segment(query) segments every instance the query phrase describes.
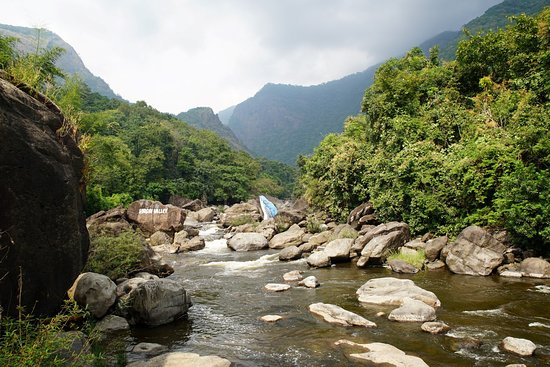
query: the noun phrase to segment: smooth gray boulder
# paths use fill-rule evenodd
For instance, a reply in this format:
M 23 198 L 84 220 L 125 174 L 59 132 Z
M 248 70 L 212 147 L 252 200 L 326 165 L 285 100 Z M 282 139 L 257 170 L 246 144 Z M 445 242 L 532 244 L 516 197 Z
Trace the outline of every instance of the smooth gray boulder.
M 198 222 L 211 222 L 214 218 L 216 214 L 215 210 L 209 207 L 206 207 L 196 212 Z
M 180 208 L 169 204 L 165 205 L 157 201 L 145 200 L 139 200 L 130 204 L 127 210 L 128 219 L 138 225 L 142 231 L 148 234 L 152 234 L 158 231 L 170 232 L 171 233 L 179 231 L 183 228 L 186 216 L 186 212 Z
M 392 260 L 388 261 L 388 264 L 391 268 L 393 272 L 399 273 L 410 274 L 414 274 L 418 272 L 419 270 L 414 266 L 406 262 L 406 261 L 395 259 L 396 260 Z
M 290 247 L 283 248 L 279 254 L 279 260 L 282 261 L 289 261 L 299 259 L 301 258 L 302 253 L 301 249 L 296 246 L 290 246 Z
M 99 318 L 103 317 L 115 302 L 116 298 L 116 284 L 108 277 L 104 275 L 90 272 L 86 272 L 81 274 L 75 281 L 73 285 L 68 292 L 69 298 L 73 299 L 80 305 L 87 308 L 94 317 Z
M 149 357 L 160 355 L 160 354 L 168 352 L 169 348 L 165 346 L 160 344 L 154 343 L 141 342 L 136 345 L 132 348 L 132 353 L 143 355 Z
M 308 239 L 308 243 L 319 246 L 329 241 L 332 235 L 332 231 L 324 231 L 313 235 Z
M 278 315 L 265 315 L 259 318 L 261 319 L 259 320 L 270 323 L 279 321 L 284 318 Z
M 284 274 L 283 277 L 284 281 L 288 282 L 292 282 L 299 281 L 303 280 L 302 272 L 298 270 L 294 270 Z
M 264 287 L 267 291 L 276 292 L 282 292 L 290 289 L 291 287 L 290 285 L 286 284 L 273 283 L 269 283 L 264 286 Z
M 361 252 L 366 245 L 373 239 L 377 237 L 386 235 L 393 232 L 399 232 L 401 233 L 399 237 L 404 239 L 401 245 L 407 242 L 410 238 L 410 229 L 408 224 L 401 222 L 390 222 L 381 224 L 367 231 L 364 235 L 360 236 L 356 239 L 352 249 L 357 252 Z
M 378 236 L 369 241 L 361 251 L 361 256 L 368 258 L 368 263 L 380 264 L 384 262 L 389 255 L 391 251 L 403 246 L 408 240 L 410 235 L 408 231 L 402 230 L 404 231 L 394 231 L 384 235 Z
M 268 248 L 268 242 L 266 238 L 262 235 L 258 233 L 237 233 L 231 238 L 227 241 L 227 246 L 233 250 L 239 252 L 255 251 Z
M 369 328 L 376 327 L 376 324 L 352 312 L 346 310 L 338 306 L 330 304 L 320 303 L 316 303 L 309 306 L 309 311 L 312 313 L 322 317 L 326 321 L 330 323 L 339 325 L 344 326 L 360 326 Z
M 298 246 L 303 243 L 302 238 L 306 232 L 304 230 L 296 226 L 292 226 L 289 230 L 275 235 L 269 242 L 269 247 L 273 249 L 281 249 L 292 246 Z
M 527 339 L 517 338 L 511 337 L 507 337 L 502 340 L 499 346 L 503 350 L 510 353 L 521 356 L 531 356 L 535 351 L 537 347 L 533 342 Z
M 159 366 L 168 367 L 230 367 L 232 363 L 228 360 L 217 356 L 201 356 L 195 353 L 171 352 L 173 353 L 168 353 L 157 356 L 146 361 L 140 361 L 129 363 L 126 367 L 161 367 Z
M 434 293 L 423 289 L 415 285 L 413 281 L 408 279 L 400 279 L 389 277 L 371 279 L 359 288 L 356 293 L 360 302 L 365 303 L 384 305 L 403 305 L 403 300 L 407 297 L 421 301 L 432 307 L 438 307 L 442 304 Z
M 307 288 L 315 288 L 320 286 L 320 285 L 316 277 L 314 276 L 309 276 L 299 282 L 298 285 L 299 286 L 303 286 Z
M 450 330 L 449 326 L 443 322 L 435 322 L 429 321 L 431 322 L 424 322 L 421 326 L 421 330 L 427 332 L 431 334 L 441 334 L 446 332 Z
M 316 251 L 318 252 L 313 252 L 306 260 L 309 266 L 316 268 L 329 267 L 331 264 L 330 258 L 322 251 Z
M 524 276 L 528 277 L 541 278 L 550 278 L 550 263 L 542 258 L 538 258 L 530 257 L 532 258 L 527 258 L 522 261 L 520 265 L 520 270 Z
M 348 238 L 344 238 L 342 239 L 338 239 L 331 241 L 327 243 L 325 249 L 323 250 L 326 255 L 333 261 L 345 261 L 350 259 L 350 251 L 353 244 L 355 240 Z
M 196 236 L 180 244 L 178 252 L 182 252 L 197 251 L 205 248 L 205 239 L 198 236 Z
M 395 309 L 388 314 L 388 319 L 392 321 L 403 322 L 422 322 L 433 321 L 436 317 L 436 313 L 434 308 L 421 301 L 413 299 L 407 297 L 403 299 L 402 304 L 399 308 Z
M 165 278 L 154 280 L 149 280 L 140 284 L 125 297 L 123 297 L 124 308 L 127 313 L 127 318 L 131 324 L 139 324 L 149 326 L 157 326 L 169 323 L 186 315 L 191 303 L 190 297 L 187 293 L 182 284 L 174 280 Z

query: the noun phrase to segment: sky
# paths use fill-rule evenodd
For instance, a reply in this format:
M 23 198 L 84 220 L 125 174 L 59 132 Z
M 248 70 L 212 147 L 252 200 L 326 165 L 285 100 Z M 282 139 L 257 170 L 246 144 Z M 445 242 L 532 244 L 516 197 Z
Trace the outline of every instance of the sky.
M 117 94 L 130 101 L 143 100 L 160 111 L 176 114 L 195 107 L 211 107 L 217 112 L 250 98 L 267 83 L 314 85 L 341 78 L 401 53 L 446 30 L 458 30 L 466 23 L 503 0 L 154 0 L 16 0 L 1 8 L 0 23 L 20 26 L 45 28 L 57 34 L 75 49 L 91 72 L 103 78 Z

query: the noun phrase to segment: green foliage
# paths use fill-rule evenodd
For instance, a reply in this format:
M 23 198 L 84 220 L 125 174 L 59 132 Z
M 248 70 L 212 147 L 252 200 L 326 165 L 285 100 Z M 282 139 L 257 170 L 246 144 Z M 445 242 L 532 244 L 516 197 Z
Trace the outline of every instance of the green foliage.
M 320 220 L 313 216 L 308 216 L 306 219 L 306 226 L 307 232 L 313 234 L 319 233 L 323 230 L 322 229 L 321 225 L 324 224 Z
M 248 215 L 241 215 L 230 219 L 228 222 L 229 225 L 235 227 L 247 224 L 258 224 L 258 223 L 252 216 Z
M 316 149 L 313 156 L 300 160 L 301 183 L 306 198 L 314 205 L 344 220 L 351 209 L 368 199 L 375 207 L 381 221 L 398 220 L 407 222 L 415 233 L 429 232 L 454 235 L 469 224 L 507 228 L 522 243 L 535 247 L 548 247 L 550 240 L 548 228 L 550 202 L 547 185 L 550 167 L 550 120 L 548 106 L 550 75 L 548 71 L 550 7 L 535 18 L 524 16 L 515 17 L 505 30 L 474 36 L 460 44 L 456 61 L 441 64 L 435 52 L 427 58 L 417 49 L 412 49 L 404 58 L 390 60 L 377 71 L 375 81 L 365 94 L 362 106 L 363 114 L 347 119 L 343 134 L 327 136 Z
M 422 269 L 424 264 L 425 259 L 425 254 L 424 250 L 417 250 L 415 254 L 409 253 L 402 253 L 399 251 L 392 251 L 388 257 L 387 256 L 387 261 L 396 260 L 401 260 L 411 265 L 412 265 L 418 269 Z
M 106 275 L 112 279 L 121 278 L 139 270 L 144 256 L 144 240 L 141 234 L 132 230 L 126 230 L 115 236 L 109 233 L 96 233 L 91 235 L 91 239 L 88 262 L 83 270 Z
M 0 366 L 25 366 L 29 367 L 42 366 L 89 366 L 98 359 L 93 355 L 85 352 L 74 356 L 71 348 L 75 336 L 63 332 L 71 330 L 79 330 L 83 328 L 82 324 L 89 315 L 74 303 L 68 302 L 60 313 L 49 319 L 37 319 L 29 315 L 21 315 L 18 319 L 6 318 L 0 318 Z

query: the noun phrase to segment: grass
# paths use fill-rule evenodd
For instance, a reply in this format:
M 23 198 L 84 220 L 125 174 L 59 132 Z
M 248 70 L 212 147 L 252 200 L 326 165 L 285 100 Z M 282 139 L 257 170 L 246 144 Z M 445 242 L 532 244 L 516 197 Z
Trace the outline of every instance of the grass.
M 388 257 L 387 256 L 387 261 L 394 260 L 401 260 L 406 262 L 414 266 L 419 269 L 422 269 L 425 259 L 425 254 L 424 250 L 417 250 L 415 254 L 403 254 L 398 250 L 396 251 L 392 251 Z
M 232 218 L 228 221 L 229 225 L 235 227 L 246 224 L 250 224 L 259 223 L 250 215 L 241 215 L 234 218 Z

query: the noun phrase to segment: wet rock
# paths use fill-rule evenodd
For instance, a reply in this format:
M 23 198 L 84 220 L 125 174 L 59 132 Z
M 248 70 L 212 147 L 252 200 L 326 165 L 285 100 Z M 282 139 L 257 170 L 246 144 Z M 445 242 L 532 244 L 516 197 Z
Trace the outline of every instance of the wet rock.
M 270 323 L 279 321 L 283 319 L 281 316 L 277 315 L 266 315 L 264 316 L 263 316 L 259 319 L 262 321 Z
M 77 362 L 81 361 L 83 357 L 90 356 L 90 343 L 87 336 L 83 332 L 74 330 L 72 331 L 61 332 L 56 335 L 62 342 L 58 343 L 57 349 L 53 352 L 58 362 L 61 360 L 65 361 L 64 365 L 69 366 L 77 365 Z
M 461 338 L 452 338 L 450 346 L 451 350 L 455 352 L 462 350 L 466 350 L 479 349 L 483 344 L 481 340 L 477 338 L 473 337 L 465 337 Z
M 320 286 L 320 285 L 316 277 L 314 276 L 309 276 L 307 277 L 298 283 L 299 286 L 303 286 L 309 288 L 315 288 Z
M 434 260 L 436 261 L 429 262 L 425 264 L 425 268 L 430 271 L 444 269 L 446 265 L 445 264 L 443 261 L 439 260 Z
M 316 251 L 318 252 L 313 252 L 306 260 L 309 266 L 316 268 L 329 267 L 331 264 L 330 258 L 322 251 Z
M 205 248 L 205 241 L 203 238 L 196 236 L 191 239 L 184 242 L 179 245 L 179 251 L 177 252 L 182 252 L 197 251 Z
M 136 345 L 132 348 L 132 353 L 143 355 L 149 357 L 160 355 L 160 354 L 168 352 L 169 348 L 165 346 L 160 344 L 154 343 L 149 343 L 143 342 Z
M 446 263 L 448 267 L 454 274 L 479 275 L 485 276 L 490 274 L 505 260 L 503 255 L 507 248 L 499 241 L 493 237 L 485 230 L 477 226 L 469 226 L 460 233 L 455 242 L 446 246 Z
M 87 308 L 94 317 L 99 318 L 103 317 L 115 302 L 116 298 L 116 285 L 111 279 L 104 275 L 95 273 L 88 272 L 86 273 L 82 273 L 75 281 L 73 285 L 68 292 L 69 298 L 73 299 L 80 305 Z
M 544 259 L 532 257 L 531 258 L 527 258 L 522 261 L 520 265 L 520 270 L 524 276 L 528 277 L 543 278 L 550 278 L 550 263 Z
M 302 251 L 296 246 L 291 246 L 283 249 L 279 254 L 279 260 L 282 261 L 289 261 L 299 259 L 301 258 Z
M 517 278 L 521 278 L 523 276 L 522 272 L 517 271 L 505 270 L 499 273 L 499 275 L 503 277 Z
M 188 310 L 191 305 L 191 300 L 189 296 L 181 283 L 173 280 L 164 278 L 165 279 L 149 280 L 140 284 L 126 296 L 123 300 L 124 305 L 130 324 L 139 324 L 149 326 L 157 326 L 169 323 L 186 315 Z
M 106 333 L 116 331 L 125 330 L 129 330 L 130 328 L 128 321 L 124 318 L 119 316 L 113 315 L 107 315 L 101 320 L 96 323 L 94 330 L 99 332 Z
M 303 280 L 302 272 L 298 270 L 294 270 L 284 274 L 283 277 L 284 281 L 288 282 L 292 282 L 299 281 Z
M 138 278 L 132 278 L 127 280 L 123 282 L 118 285 L 116 291 L 117 297 L 121 297 L 128 294 L 135 289 L 141 284 L 146 282 L 147 280 L 146 279 L 137 277 Z
M 286 231 L 278 234 L 273 237 L 269 242 L 269 247 L 273 249 L 281 249 L 292 246 L 298 246 L 303 243 L 302 238 L 305 233 L 305 231 L 299 227 L 293 226 Z
M 441 334 L 446 332 L 450 330 L 450 327 L 446 324 L 442 322 L 424 322 L 421 327 L 422 330 L 431 334 Z
M 369 259 L 368 257 L 361 256 L 356 263 L 356 266 L 360 268 L 366 267 Z
M 447 244 L 448 240 L 448 236 L 441 236 L 443 237 L 439 237 L 432 239 L 428 240 L 425 247 L 425 255 L 427 260 L 430 261 L 434 261 L 438 259 L 441 251 Z
M 268 248 L 268 242 L 266 238 L 262 235 L 258 233 L 236 233 L 232 238 L 227 241 L 227 246 L 233 250 L 238 252 L 255 251 L 264 249 Z
M 147 361 L 140 361 L 129 363 L 126 367 L 156 367 L 163 366 L 167 367 L 171 366 L 184 367 L 230 367 L 232 363 L 228 360 L 217 356 L 200 356 L 199 354 L 178 352 L 173 352 L 171 353 L 164 354 L 155 357 Z
M 365 303 L 385 305 L 402 305 L 405 298 L 407 297 L 421 301 L 432 307 L 439 307 L 441 304 L 436 295 L 415 285 L 413 281 L 408 279 L 400 279 L 389 277 L 372 279 L 368 281 L 358 289 L 356 293 L 360 302 Z
M 537 347 L 533 342 L 527 339 L 516 338 L 512 337 L 507 337 L 502 340 L 499 346 L 502 350 L 516 355 L 523 356 L 531 356 L 535 351 Z
M 65 120 L 59 109 L 43 95 L 23 91 L 28 89 L 22 85 L 17 87 L 0 77 L 0 302 L 4 315 L 18 316 L 19 306 L 23 306 L 26 312 L 38 315 L 50 315 L 56 313 L 63 303 L 67 290 L 81 272 L 86 262 L 89 244 L 88 233 L 86 229 L 82 198 L 85 194 L 83 175 L 84 167 L 84 157 L 71 133 L 63 133 L 61 129 Z M 20 288 L 19 279 L 24 282 Z
M 388 264 L 391 268 L 393 272 L 399 273 L 410 274 L 414 274 L 418 272 L 419 270 L 414 266 L 402 260 L 391 260 L 387 262 L 389 263 Z
M 216 214 L 215 210 L 209 207 L 201 209 L 195 213 L 197 213 L 197 220 L 200 222 L 210 222 L 215 218 Z
M 527 367 L 527 365 L 523 364 L 509 364 L 504 367 Z
M 178 207 L 169 204 L 165 205 L 157 201 L 145 200 L 139 200 L 130 204 L 127 210 L 127 215 L 129 220 L 137 224 L 143 232 L 151 234 L 157 231 L 171 232 L 171 233 L 179 231 L 182 229 L 185 221 L 186 215 L 185 211 Z
M 400 307 L 390 312 L 388 319 L 393 321 L 404 322 L 420 322 L 433 321 L 436 317 L 436 313 L 434 308 L 428 305 L 421 301 L 415 300 L 408 297 L 404 298 Z
M 339 325 L 344 326 L 360 326 L 369 328 L 376 327 L 376 324 L 356 314 L 346 310 L 338 306 L 330 304 L 320 303 L 316 303 L 309 306 L 309 311 L 314 314 L 321 316 L 324 320 L 330 323 Z
M 168 245 L 172 243 L 173 241 L 170 235 L 169 236 L 166 232 L 160 231 L 156 231 L 158 232 L 153 233 L 149 239 L 149 244 L 152 246 Z
M 350 260 L 350 251 L 353 244 L 355 240 L 348 238 L 338 239 L 332 241 L 328 243 L 323 251 L 330 258 L 332 262 L 339 261 Z
M 378 365 L 393 367 L 428 367 L 428 365 L 419 357 L 408 355 L 401 350 L 389 344 L 381 343 L 358 344 L 345 340 L 336 341 L 336 345 L 347 345 L 353 347 L 357 347 L 367 351 L 366 352 L 350 354 L 350 357 L 357 360 L 369 362 Z
M 273 292 L 280 292 L 285 291 L 291 288 L 291 286 L 287 284 L 272 283 L 268 283 L 263 287 L 267 290 Z

